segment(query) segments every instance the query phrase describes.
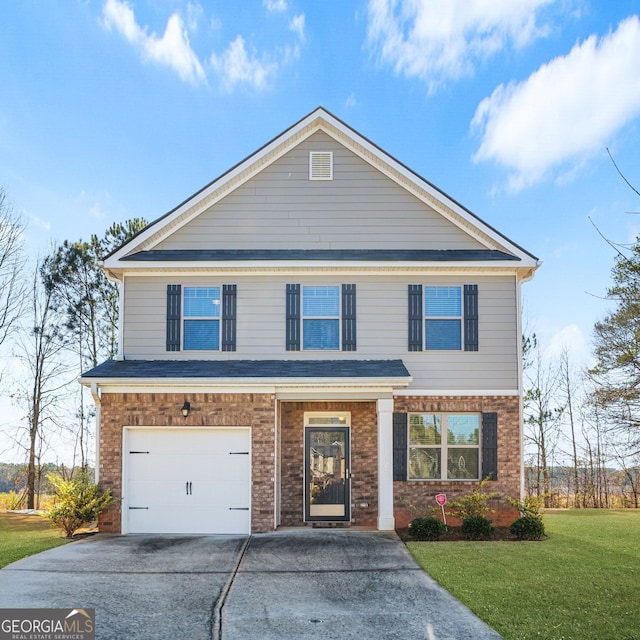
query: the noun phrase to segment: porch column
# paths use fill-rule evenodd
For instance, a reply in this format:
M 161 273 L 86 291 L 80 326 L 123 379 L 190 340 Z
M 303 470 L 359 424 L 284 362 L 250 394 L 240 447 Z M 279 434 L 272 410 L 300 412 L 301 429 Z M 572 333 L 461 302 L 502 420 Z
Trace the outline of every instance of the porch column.
M 394 404 L 393 399 L 378 399 L 377 403 L 378 463 L 378 514 L 377 529 L 383 531 L 392 531 L 395 527 L 393 508 L 393 410 Z

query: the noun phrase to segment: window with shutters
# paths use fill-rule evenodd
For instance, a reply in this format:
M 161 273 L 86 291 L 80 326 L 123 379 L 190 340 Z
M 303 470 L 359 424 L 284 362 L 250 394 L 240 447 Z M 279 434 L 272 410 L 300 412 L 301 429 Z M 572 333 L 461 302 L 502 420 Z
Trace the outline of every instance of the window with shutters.
M 480 432 L 481 418 L 480 414 L 442 413 L 421 413 L 408 415 L 408 478 L 416 480 L 480 480 Z
M 302 286 L 302 342 L 304 350 L 340 350 L 340 286 Z
M 213 287 L 184 287 L 180 284 L 167 284 L 166 352 L 186 350 L 201 351 L 205 350 L 229 352 L 236 351 L 236 314 L 237 285 L 231 284 Z
M 286 284 L 286 351 L 315 350 L 332 350 L 357 351 L 356 300 L 356 284 L 343 284 L 339 286 L 302 286 L 298 284 Z
M 408 284 L 408 351 L 436 350 L 461 351 L 479 351 L 478 284 L 466 284 L 462 286 L 443 286 Z
M 183 350 L 220 350 L 220 341 L 221 291 L 220 287 L 183 287 Z

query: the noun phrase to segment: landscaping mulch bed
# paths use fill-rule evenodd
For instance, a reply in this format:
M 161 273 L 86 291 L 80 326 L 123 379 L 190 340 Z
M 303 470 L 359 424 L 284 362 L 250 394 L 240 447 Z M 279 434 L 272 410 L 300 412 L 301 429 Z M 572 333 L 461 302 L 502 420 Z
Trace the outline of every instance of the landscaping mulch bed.
M 428 540 L 424 542 L 453 542 L 462 541 L 467 542 L 470 540 L 462 534 L 460 527 L 448 527 L 447 532 L 442 536 L 435 540 Z M 517 541 L 517 538 L 509 531 L 509 527 L 496 527 L 492 537 L 487 539 L 487 541 Z M 403 542 L 409 542 L 413 540 L 409 533 L 408 528 L 396 529 L 396 532 Z

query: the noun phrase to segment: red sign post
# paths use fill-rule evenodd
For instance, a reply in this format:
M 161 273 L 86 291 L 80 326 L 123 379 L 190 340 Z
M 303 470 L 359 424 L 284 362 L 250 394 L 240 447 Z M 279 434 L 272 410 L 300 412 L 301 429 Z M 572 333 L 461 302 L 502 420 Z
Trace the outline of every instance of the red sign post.
M 442 512 L 443 521 L 446 527 L 447 524 L 446 521 L 446 517 L 444 509 L 444 505 L 446 504 L 447 500 L 446 494 L 437 494 L 435 497 L 437 504 L 441 506 Z

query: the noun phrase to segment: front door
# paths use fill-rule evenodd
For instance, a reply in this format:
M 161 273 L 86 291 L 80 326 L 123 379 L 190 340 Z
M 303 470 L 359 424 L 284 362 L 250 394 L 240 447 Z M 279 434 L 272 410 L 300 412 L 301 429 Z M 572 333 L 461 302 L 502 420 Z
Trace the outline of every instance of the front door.
M 343 426 L 305 426 L 305 521 L 350 521 L 350 428 Z

